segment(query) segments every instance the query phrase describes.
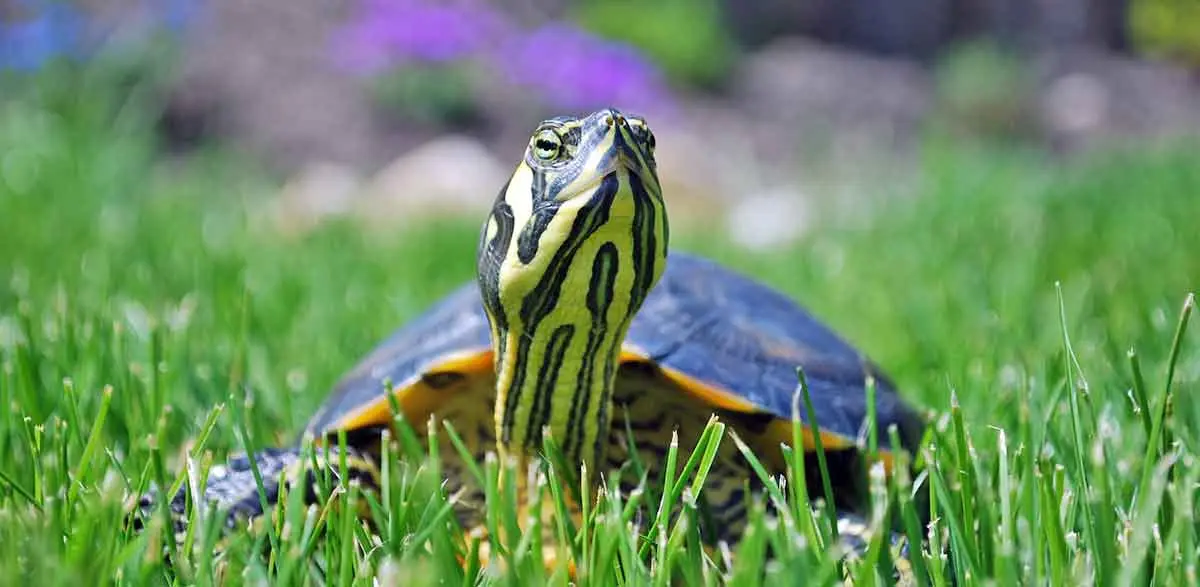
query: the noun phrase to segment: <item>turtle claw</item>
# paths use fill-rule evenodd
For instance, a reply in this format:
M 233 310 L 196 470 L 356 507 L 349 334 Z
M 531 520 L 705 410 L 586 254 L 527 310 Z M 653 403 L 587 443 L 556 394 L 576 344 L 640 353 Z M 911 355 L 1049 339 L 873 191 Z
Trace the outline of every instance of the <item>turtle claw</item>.
M 304 502 L 310 504 L 319 501 L 317 472 L 307 454 L 296 447 L 272 448 L 253 453 L 253 459 L 246 453 L 234 455 L 226 463 L 212 466 L 209 470 L 202 498 L 197 501 L 186 483 L 172 496 L 167 504 L 173 533 L 177 543 L 181 544 L 190 522 L 190 507 L 202 507 L 201 512 L 219 512 L 224 518 L 224 526 L 228 532 L 252 524 L 271 510 L 280 499 L 281 482 L 295 488 L 298 480 L 303 480 Z M 129 523 L 136 532 L 144 531 L 146 521 L 158 514 L 162 506 L 163 492 L 153 484 L 138 500 L 130 515 L 134 519 Z M 373 463 L 355 450 L 346 449 L 349 479 L 377 487 L 378 480 Z M 329 471 L 335 484 L 344 483 L 338 476 L 340 451 L 331 447 L 327 455 L 324 450 L 317 450 L 317 465 Z
M 846 559 L 858 558 L 865 556 L 876 531 L 868 523 L 865 519 L 857 515 L 840 511 L 837 517 L 838 533 L 840 540 L 847 550 Z M 898 585 L 917 585 L 909 558 L 911 554 L 906 534 L 890 533 L 886 547 L 891 546 L 893 554 L 892 561 L 894 568 L 893 581 Z
M 202 499 L 188 499 L 191 492 L 188 482 L 172 495 L 166 505 L 173 535 L 180 546 L 183 542 L 190 522 L 189 501 L 209 512 L 223 512 L 225 529 L 232 530 L 261 516 L 264 511 L 249 458 L 245 453 L 233 457 L 225 464 L 213 465 L 209 471 Z M 260 472 L 265 497 L 268 505 L 275 503 L 279 496 L 280 474 L 300 461 L 297 451 L 290 449 L 267 449 L 253 455 Z M 127 516 L 128 522 L 135 532 L 144 531 L 148 521 L 159 514 L 165 495 L 164 490 L 152 483 Z

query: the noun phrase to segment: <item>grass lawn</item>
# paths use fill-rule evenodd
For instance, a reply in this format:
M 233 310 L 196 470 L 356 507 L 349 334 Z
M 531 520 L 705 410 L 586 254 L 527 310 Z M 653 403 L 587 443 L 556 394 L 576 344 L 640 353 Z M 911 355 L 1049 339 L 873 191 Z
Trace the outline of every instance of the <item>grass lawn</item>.
M 195 455 L 199 469 L 237 450 L 289 443 L 338 376 L 388 333 L 471 276 L 479 216 L 370 234 L 344 223 L 330 223 L 303 237 L 289 239 L 266 228 L 255 216 L 269 185 L 230 152 L 207 153 L 185 163 L 159 161 L 138 100 L 112 101 L 86 87 L 46 87 L 0 103 L 0 563 L 5 582 L 39 585 L 205 583 L 267 580 L 279 584 L 389 584 L 474 583 L 458 566 L 434 463 L 403 443 L 389 459 L 390 489 L 375 503 L 383 537 L 371 537 L 337 508 L 287 508 L 286 523 L 268 531 L 239 533 L 215 556 L 216 527 L 198 522 L 172 574 L 163 561 L 161 527 L 137 535 L 124 526 L 123 510 L 146 482 L 171 485 L 184 470 L 184 454 Z M 707 253 L 797 297 L 891 372 L 907 398 L 935 414 L 921 475 L 889 481 L 880 493 L 904 521 L 917 520 L 907 483 L 930 489 L 931 527 L 906 527 L 931 539 L 913 564 L 933 584 L 1196 584 L 1200 527 L 1194 517 L 1200 473 L 1200 327 L 1180 327 L 1186 297 L 1200 285 L 1200 156 L 1194 145 L 1096 154 L 1062 166 L 1043 153 L 930 140 L 922 153 L 920 183 L 913 197 L 893 198 L 854 223 L 822 226 L 790 250 L 751 254 L 695 234 L 673 233 L 677 248 Z M 696 548 L 687 504 L 642 543 L 627 532 L 622 501 L 603 499 L 570 554 L 586 584 L 759 584 L 836 578 L 835 556 L 820 545 L 828 530 L 790 486 L 777 495 L 785 514 L 767 519 L 756 501 L 749 538 L 732 548 L 732 568 L 721 552 Z M 536 540 L 506 545 L 504 585 L 564 579 L 542 575 Z M 845 567 L 862 585 L 888 580 L 867 559 Z M 515 523 L 511 494 L 492 494 L 500 525 Z M 676 500 L 694 477 L 681 475 Z

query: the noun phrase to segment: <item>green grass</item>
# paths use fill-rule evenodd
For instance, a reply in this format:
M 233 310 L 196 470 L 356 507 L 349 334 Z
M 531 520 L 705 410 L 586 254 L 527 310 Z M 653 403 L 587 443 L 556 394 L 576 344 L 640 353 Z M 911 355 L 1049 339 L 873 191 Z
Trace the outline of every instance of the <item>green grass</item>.
M 402 434 L 385 459 L 385 492 L 367 498 L 381 535 L 372 537 L 344 511 L 354 489 L 306 510 L 293 493 L 281 524 L 262 532 L 238 532 L 217 557 L 215 517 L 197 521 L 172 573 L 163 561 L 160 532 L 131 533 L 123 512 L 142 487 L 182 480 L 188 454 L 200 472 L 232 450 L 284 444 L 294 437 L 335 379 L 385 335 L 471 275 L 478 219 L 450 220 L 370 234 L 348 223 L 332 223 L 298 239 L 276 234 L 258 215 L 271 185 L 227 151 L 207 153 L 185 163 L 159 161 L 138 101 L 69 86 L 28 91 L 0 105 L 0 545 L 0 565 L 13 580 L 36 584 L 270 582 L 280 584 L 388 584 L 475 583 L 477 567 L 460 568 L 435 456 L 456 446 L 421 447 Z M 935 413 L 919 476 L 876 483 L 877 505 L 898 514 L 902 533 L 933 537 L 915 565 L 937 584 L 1195 583 L 1199 556 L 1195 511 L 1200 468 L 1200 341 L 1195 327 L 1184 327 L 1184 302 L 1200 280 L 1200 160 L 1193 146 L 1098 154 L 1064 167 L 1042 154 L 928 141 L 916 193 L 887 200 L 867 216 L 824 226 L 789 250 L 751 255 L 695 234 L 676 234 L 677 247 L 709 254 L 793 295 L 863 348 L 895 377 L 907 398 Z M 733 430 L 714 423 L 699 452 L 682 446 L 669 492 L 606 496 L 589 504 L 579 541 L 566 547 L 585 584 L 701 584 L 836 579 L 837 551 L 823 547 L 831 533 L 799 482 L 773 488 L 751 507 L 752 531 L 728 553 L 698 549 L 693 498 L 712 442 L 738 442 Z M 542 569 L 537 531 L 490 547 L 509 571 L 490 577 L 501 585 L 563 580 Z M 478 471 L 490 490 L 492 528 L 515 527 L 518 496 L 496 480 L 496 463 L 488 461 Z M 864 561 L 844 566 L 862 584 L 887 583 L 885 552 L 876 541 Z M 665 512 L 637 540 L 624 523 L 640 503 Z M 552 468 L 539 496 L 558 502 L 566 470 Z M 913 484 L 931 491 L 930 512 L 918 512 L 908 492 Z M 564 536 L 573 532 L 562 516 L 540 521 Z

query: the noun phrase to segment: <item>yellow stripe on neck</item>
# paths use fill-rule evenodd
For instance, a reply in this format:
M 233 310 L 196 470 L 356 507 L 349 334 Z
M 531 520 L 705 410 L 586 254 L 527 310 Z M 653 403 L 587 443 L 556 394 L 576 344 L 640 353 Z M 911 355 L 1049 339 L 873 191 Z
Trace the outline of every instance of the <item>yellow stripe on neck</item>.
M 541 245 L 548 253 L 538 255 L 530 265 L 521 267 L 515 250 L 511 250 L 501 271 L 502 278 L 528 279 L 530 283 L 503 283 L 507 291 L 522 292 L 521 300 L 505 304 L 509 309 L 507 330 L 502 332 L 504 352 L 497 360 L 497 396 L 498 437 L 510 450 L 539 449 L 541 428 L 547 427 L 572 461 L 597 459 L 595 444 L 602 430 L 606 430 L 616 363 L 633 311 L 631 300 L 636 281 L 629 244 L 630 234 L 623 224 L 610 222 L 609 218 L 632 216 L 633 199 L 619 189 L 608 205 L 598 208 L 573 199 L 562 206 L 541 238 Z M 572 241 L 569 231 L 583 215 L 588 217 L 577 223 L 594 230 Z
M 495 427 L 501 455 L 522 457 L 541 448 L 543 431 L 548 429 L 572 464 L 601 462 L 611 417 L 612 393 L 621 346 L 634 315 L 664 270 L 667 245 L 666 215 L 653 162 L 652 137 L 642 121 L 625 118 L 614 111 L 601 111 L 581 120 L 557 119 L 545 122 L 535 133 L 525 157 L 498 198 L 480 238 L 479 280 L 491 326 L 497 377 Z

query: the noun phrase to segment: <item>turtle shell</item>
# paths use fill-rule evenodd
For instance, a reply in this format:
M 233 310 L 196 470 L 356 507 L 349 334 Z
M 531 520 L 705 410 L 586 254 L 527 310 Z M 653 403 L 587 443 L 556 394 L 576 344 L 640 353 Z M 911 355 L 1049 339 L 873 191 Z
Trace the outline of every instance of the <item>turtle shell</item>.
M 868 413 L 865 383 L 868 373 L 876 380 L 876 411 L 881 455 L 890 462 L 887 428 L 895 424 L 909 450 L 918 441 L 924 424 L 916 411 L 902 400 L 890 380 L 858 351 L 789 298 L 757 281 L 703 258 L 673 250 L 662 277 L 632 322 L 622 353 L 622 367 L 641 365 L 676 384 L 670 387 L 691 395 L 725 413 L 754 415 L 749 420 L 774 426 L 774 440 L 791 444 L 793 404 L 798 388 L 797 367 L 803 367 L 825 449 L 850 447 L 865 428 Z M 451 293 L 418 318 L 399 329 L 342 378 L 326 402 L 311 419 L 306 431 L 316 436 L 386 424 L 392 417 L 384 383 L 389 382 L 399 405 L 410 421 L 419 422 L 438 411 L 454 384 L 469 378 L 494 379 L 488 324 L 477 285 L 470 283 Z M 806 448 L 812 449 L 813 424 L 800 409 Z

